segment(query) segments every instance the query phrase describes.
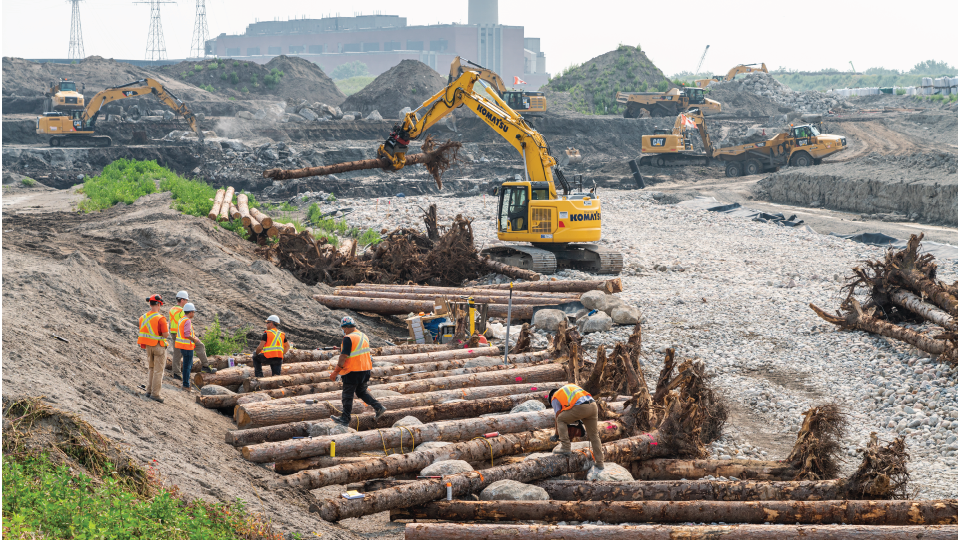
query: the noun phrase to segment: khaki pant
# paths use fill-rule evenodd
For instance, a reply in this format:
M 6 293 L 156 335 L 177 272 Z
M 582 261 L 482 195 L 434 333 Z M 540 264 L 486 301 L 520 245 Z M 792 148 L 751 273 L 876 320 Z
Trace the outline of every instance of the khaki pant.
M 556 418 L 557 431 L 562 449 L 568 451 L 572 448 L 567 426 L 583 420 L 587 436 L 591 442 L 595 464 L 599 467 L 603 468 L 603 452 L 598 431 L 598 407 L 595 401 L 575 406 L 558 414 Z
M 206 356 L 204 343 L 199 344 L 195 344 L 194 355 L 194 365 L 199 364 L 200 368 L 205 368 L 210 366 Z M 173 351 L 172 368 L 172 372 L 174 376 L 182 376 L 182 350 L 174 347 Z
M 148 372 L 147 392 L 154 397 L 160 397 L 162 379 L 166 362 L 166 348 L 159 345 L 146 347 Z

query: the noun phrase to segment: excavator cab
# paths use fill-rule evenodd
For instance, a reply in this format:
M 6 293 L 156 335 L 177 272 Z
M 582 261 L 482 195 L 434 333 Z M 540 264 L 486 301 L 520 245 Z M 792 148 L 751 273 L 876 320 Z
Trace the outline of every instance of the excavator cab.
M 705 99 L 704 90 L 701 88 L 686 88 L 685 92 L 689 100 L 689 104 L 705 104 Z
M 499 224 L 498 230 L 502 232 L 526 232 L 528 228 L 528 208 L 530 198 L 528 192 L 530 183 L 512 183 L 503 185 L 500 190 L 500 195 L 498 208 Z

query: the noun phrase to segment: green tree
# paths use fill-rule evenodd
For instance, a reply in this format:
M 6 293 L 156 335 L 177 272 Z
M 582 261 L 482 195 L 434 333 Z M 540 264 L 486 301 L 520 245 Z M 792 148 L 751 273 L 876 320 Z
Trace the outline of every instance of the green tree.
M 943 61 L 927 60 L 917 64 L 908 72 L 909 74 L 933 76 L 957 76 L 958 71 L 956 67 L 952 66 Z
M 369 76 L 368 66 L 364 63 L 360 61 L 353 61 L 337 66 L 330 74 L 332 78 L 336 80 L 349 78 L 359 76 Z

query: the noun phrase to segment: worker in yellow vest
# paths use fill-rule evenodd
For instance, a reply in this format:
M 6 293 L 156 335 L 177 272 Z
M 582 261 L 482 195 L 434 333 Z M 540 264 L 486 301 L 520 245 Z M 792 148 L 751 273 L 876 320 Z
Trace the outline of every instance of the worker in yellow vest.
M 253 358 L 255 377 L 263 377 L 263 363 L 269 363 L 272 376 L 277 376 L 281 374 L 283 356 L 289 351 L 291 345 L 287 341 L 284 333 L 277 328 L 280 323 L 278 315 L 271 315 L 266 320 L 267 329 L 262 336 Z
M 170 308 L 168 328 L 172 332 L 177 332 L 181 321 L 184 317 L 184 306 L 190 302 L 187 291 L 179 291 L 176 296 L 177 305 Z M 201 368 L 202 372 L 208 373 L 212 372 L 205 351 L 205 346 L 200 340 L 195 344 L 194 354 L 194 358 L 198 360 Z M 174 379 L 183 380 L 182 373 L 182 356 L 181 349 L 175 346 L 173 350 L 172 370 Z M 187 371 L 187 377 L 189 378 L 189 371 Z
M 597 404 L 590 394 L 575 384 L 568 384 L 549 392 L 549 398 L 556 415 L 556 428 L 560 444 L 553 453 L 564 454 L 571 454 L 571 443 L 568 429 L 568 425 L 582 421 L 588 438 L 591 442 L 595 467 L 599 469 L 604 469 L 603 453 L 598 430 L 598 408 Z
M 341 326 L 344 336 L 337 365 L 330 377 L 331 381 L 339 377 L 343 385 L 342 396 L 342 414 L 338 416 L 331 416 L 332 421 L 345 426 L 349 424 L 351 418 L 354 394 L 375 410 L 375 418 L 379 418 L 387 410 L 367 390 L 372 368 L 372 359 L 368 337 L 356 329 L 356 325 L 352 317 L 346 316 L 341 321 Z
M 192 368 L 194 353 L 196 349 L 203 346 L 202 342 L 195 336 L 192 326 L 192 320 L 196 313 L 195 306 L 191 303 L 187 303 L 182 306 L 183 315 L 180 320 L 174 344 L 175 349 L 181 352 L 184 373 L 182 389 L 186 391 L 190 391 L 190 375 Z
M 148 378 L 146 389 L 146 397 L 161 403 L 165 401 L 160 396 L 162 381 L 166 360 L 166 340 L 170 338 L 167 322 L 159 310 L 163 303 L 161 295 L 155 294 L 146 299 L 150 306 L 150 310 L 139 318 L 138 324 L 139 330 L 137 344 L 147 352 Z

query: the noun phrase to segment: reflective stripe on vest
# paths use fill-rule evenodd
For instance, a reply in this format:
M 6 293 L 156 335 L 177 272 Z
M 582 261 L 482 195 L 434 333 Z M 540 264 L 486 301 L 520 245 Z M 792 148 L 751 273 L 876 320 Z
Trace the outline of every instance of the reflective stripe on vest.
M 168 326 L 171 331 L 177 331 L 181 322 L 185 316 L 182 308 L 178 306 L 174 306 L 170 308 L 169 315 L 169 322 Z
M 164 317 L 158 312 L 144 314 L 140 319 L 140 326 L 137 343 L 142 345 L 153 346 L 160 344 L 161 346 L 166 347 L 166 341 L 159 334 L 159 320 Z
M 579 399 L 585 396 L 592 397 L 590 394 L 575 384 L 569 384 L 562 387 L 554 393 L 553 400 L 556 400 L 561 406 L 561 412 L 569 409 L 573 407 Z
M 184 316 L 180 320 L 175 341 L 175 348 L 183 350 L 194 350 L 196 345 L 192 340 L 188 339 L 190 336 L 183 335 L 186 324 L 190 319 Z M 191 326 L 191 336 L 193 334 Z
M 283 356 L 284 352 L 283 344 L 284 338 L 284 333 L 275 329 L 268 329 L 266 332 L 268 336 L 267 345 L 261 350 L 265 357 L 270 358 L 279 358 Z
M 345 364 L 340 373 L 344 374 L 356 371 L 368 371 L 372 370 L 372 360 L 368 338 L 362 332 L 356 331 L 346 335 L 351 341 L 351 351 Z

